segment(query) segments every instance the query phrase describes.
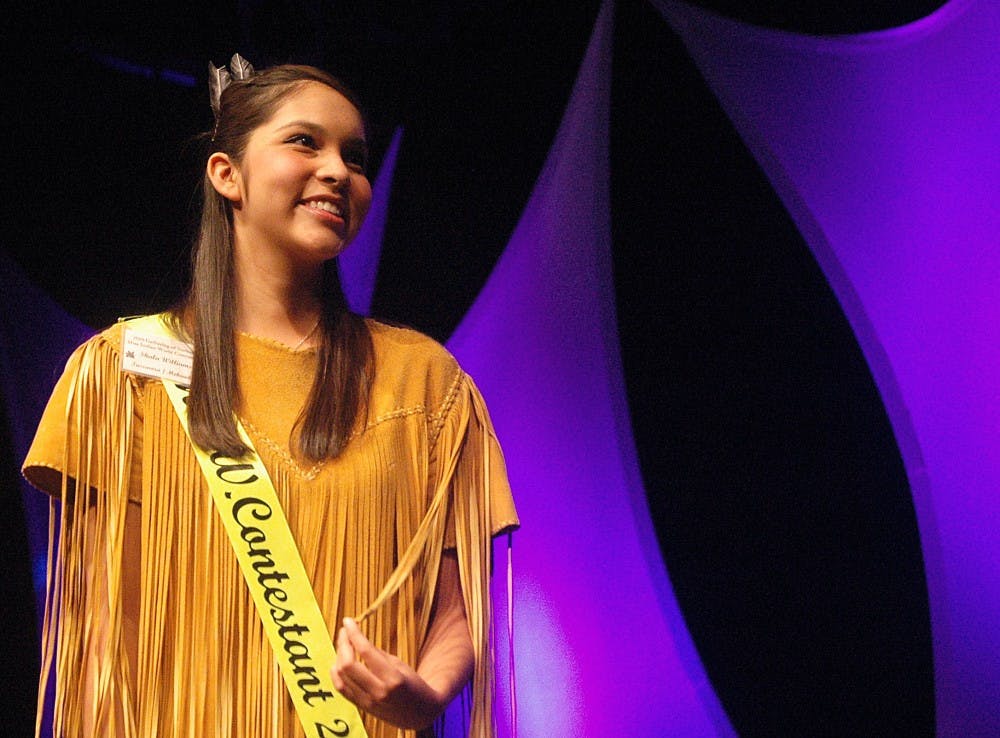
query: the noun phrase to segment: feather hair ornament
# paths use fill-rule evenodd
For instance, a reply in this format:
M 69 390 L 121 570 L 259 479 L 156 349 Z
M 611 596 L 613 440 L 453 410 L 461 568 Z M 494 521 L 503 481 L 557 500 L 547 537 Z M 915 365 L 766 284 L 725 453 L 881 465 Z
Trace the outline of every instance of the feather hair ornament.
M 210 60 L 208 78 L 210 98 L 210 104 L 214 115 L 215 123 L 213 129 L 212 140 L 214 141 L 217 132 L 219 119 L 221 112 L 221 96 L 224 90 L 233 82 L 247 82 L 254 74 L 254 67 L 237 52 L 231 58 L 228 71 L 225 66 L 217 68 Z
M 209 85 L 210 103 L 212 110 L 217 121 L 220 114 L 221 106 L 221 95 L 224 89 L 229 85 L 232 80 L 230 73 L 225 67 L 217 68 L 210 60 L 209 65 L 209 76 L 208 81 Z
M 251 78 L 254 73 L 254 68 L 249 62 L 238 53 L 234 53 L 229 65 L 232 75 L 233 80 L 238 81 L 245 81 Z

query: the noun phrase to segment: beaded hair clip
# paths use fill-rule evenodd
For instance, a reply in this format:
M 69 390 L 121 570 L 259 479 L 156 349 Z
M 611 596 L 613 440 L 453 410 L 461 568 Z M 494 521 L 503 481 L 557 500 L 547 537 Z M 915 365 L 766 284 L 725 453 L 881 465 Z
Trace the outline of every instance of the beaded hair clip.
M 221 96 L 224 90 L 234 81 L 239 82 L 248 81 L 254 74 L 254 67 L 238 53 L 235 53 L 230 61 L 228 70 L 225 66 L 217 68 L 210 60 L 209 65 L 209 87 L 210 103 L 215 119 L 215 125 L 213 131 L 213 141 L 217 132 L 218 123 L 221 112 Z

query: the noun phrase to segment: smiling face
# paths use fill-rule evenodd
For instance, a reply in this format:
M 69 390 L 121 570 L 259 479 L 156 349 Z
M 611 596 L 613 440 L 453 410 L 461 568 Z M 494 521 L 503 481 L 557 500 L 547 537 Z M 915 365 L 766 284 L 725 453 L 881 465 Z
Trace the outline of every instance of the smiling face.
M 237 259 L 249 258 L 258 263 L 288 262 L 290 266 L 312 268 L 339 254 L 357 235 L 371 202 L 371 187 L 365 172 L 367 151 L 362 116 L 348 99 L 330 87 L 318 82 L 305 81 L 286 97 L 270 118 L 251 132 L 239 162 L 223 154 L 214 154 L 209 161 L 209 177 L 217 191 L 232 203 L 232 227 Z

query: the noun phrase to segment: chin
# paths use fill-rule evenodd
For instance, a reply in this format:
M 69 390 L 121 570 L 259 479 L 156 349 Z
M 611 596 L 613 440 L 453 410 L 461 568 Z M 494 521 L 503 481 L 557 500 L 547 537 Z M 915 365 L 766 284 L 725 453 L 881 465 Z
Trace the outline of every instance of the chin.
M 317 244 L 308 249 L 309 258 L 315 259 L 321 262 L 325 262 L 335 258 L 341 254 L 347 247 L 347 242 L 339 242 L 336 244 Z

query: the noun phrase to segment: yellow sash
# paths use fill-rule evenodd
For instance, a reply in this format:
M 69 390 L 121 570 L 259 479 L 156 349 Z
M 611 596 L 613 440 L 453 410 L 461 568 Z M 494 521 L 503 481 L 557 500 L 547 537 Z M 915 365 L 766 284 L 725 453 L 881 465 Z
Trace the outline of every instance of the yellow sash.
M 334 689 L 329 672 L 337 654 L 273 485 L 242 424 L 236 419 L 239 434 L 250 451 L 245 457 L 234 459 L 192 446 L 230 540 L 306 735 L 312 738 L 368 738 L 357 708 Z M 123 370 L 143 372 L 125 363 L 129 345 L 141 347 L 132 354 L 145 352 L 145 365 L 175 367 L 184 360 L 177 357 L 176 339 L 159 314 L 127 321 L 126 332 L 134 331 L 123 352 Z M 187 388 L 167 377 L 177 371 L 156 371 L 190 441 L 186 409 Z

